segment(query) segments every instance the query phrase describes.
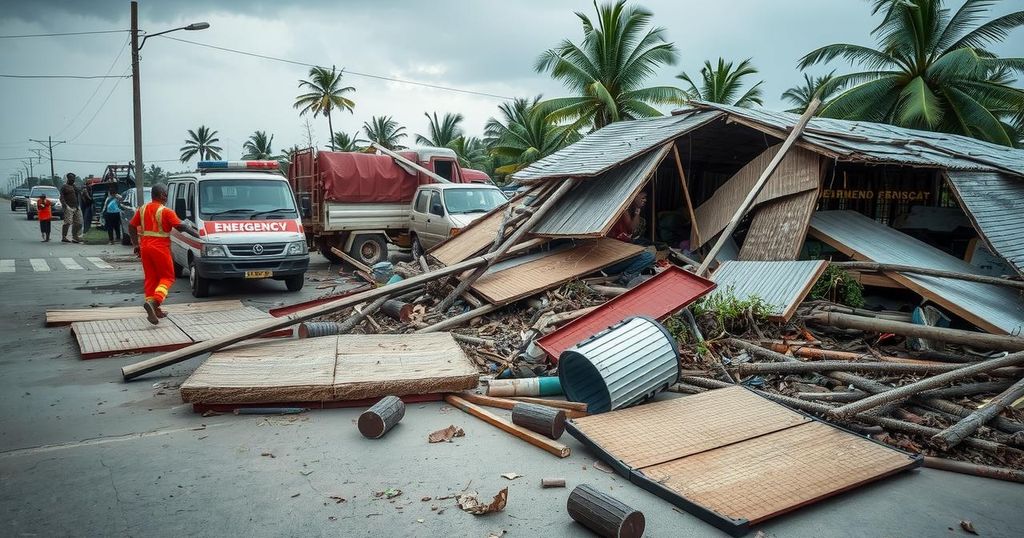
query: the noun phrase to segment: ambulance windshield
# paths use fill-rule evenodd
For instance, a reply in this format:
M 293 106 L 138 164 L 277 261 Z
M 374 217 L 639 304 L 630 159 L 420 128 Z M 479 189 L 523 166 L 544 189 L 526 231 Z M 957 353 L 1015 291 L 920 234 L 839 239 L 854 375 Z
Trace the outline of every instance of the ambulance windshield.
M 286 182 L 274 180 L 223 179 L 225 180 L 207 180 L 199 182 L 199 210 L 201 218 L 205 220 L 215 219 L 220 220 L 281 219 L 298 218 L 291 190 Z

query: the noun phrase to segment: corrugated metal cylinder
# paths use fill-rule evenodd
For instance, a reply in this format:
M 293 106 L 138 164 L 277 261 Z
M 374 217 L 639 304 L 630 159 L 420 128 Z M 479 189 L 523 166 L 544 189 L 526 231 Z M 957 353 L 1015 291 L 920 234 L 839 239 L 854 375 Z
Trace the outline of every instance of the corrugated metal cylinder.
M 311 338 L 324 336 L 337 335 L 339 331 L 339 324 L 335 322 L 304 322 L 299 327 L 298 334 L 299 338 Z
M 677 382 L 680 374 L 679 355 L 675 340 L 662 325 L 650 318 L 638 316 L 626 319 L 564 351 L 559 358 L 559 377 L 567 400 L 588 404 L 588 413 L 599 413 L 626 407 L 646 400 Z

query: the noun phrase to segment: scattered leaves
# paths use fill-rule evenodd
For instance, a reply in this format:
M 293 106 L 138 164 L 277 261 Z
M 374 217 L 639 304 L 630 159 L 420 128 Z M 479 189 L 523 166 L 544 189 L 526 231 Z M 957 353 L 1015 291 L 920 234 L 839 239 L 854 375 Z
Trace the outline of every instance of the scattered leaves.
M 402 495 L 402 490 L 395 488 L 389 488 L 386 490 L 373 493 L 376 498 L 382 498 L 391 499 L 398 496 Z
M 451 424 L 449 427 L 434 432 L 428 435 L 428 443 L 450 442 L 454 437 L 463 437 L 465 433 L 462 428 L 457 427 Z
M 961 528 L 965 531 L 976 536 L 978 533 L 974 527 L 972 522 L 969 520 L 961 520 L 959 523 Z
M 335 504 L 339 504 L 347 501 L 344 497 L 333 495 L 328 497 L 336 502 L 335 503 Z
M 507 503 L 508 489 L 507 487 L 499 491 L 489 504 L 483 504 L 478 498 L 478 493 L 474 492 L 461 494 L 457 496 L 457 503 L 459 508 L 474 515 L 482 515 L 490 513 L 503 511 Z
M 264 452 L 260 454 L 260 455 L 264 457 L 276 458 L 276 457 L 273 453 L 269 452 Z
M 514 472 L 508 472 L 510 473 L 505 473 L 501 475 L 504 478 L 510 480 L 514 480 L 523 476 Z

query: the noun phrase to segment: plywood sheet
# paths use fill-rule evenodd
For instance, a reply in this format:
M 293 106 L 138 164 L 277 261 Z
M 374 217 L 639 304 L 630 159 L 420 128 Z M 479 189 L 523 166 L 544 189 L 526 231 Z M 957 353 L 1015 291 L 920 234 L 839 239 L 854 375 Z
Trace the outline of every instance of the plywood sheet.
M 810 220 L 817 203 L 818 190 L 814 189 L 801 193 L 780 198 L 767 202 L 756 208 L 749 229 L 739 253 L 739 260 L 766 261 L 786 261 L 798 259 L 805 241 Z
M 59 309 L 46 311 L 46 326 L 53 326 L 69 325 L 74 322 L 123 319 L 128 318 L 146 318 L 146 314 L 142 306 L 97 307 L 78 309 Z M 237 299 L 230 299 L 188 303 L 168 303 L 163 305 L 162 309 L 169 314 L 174 313 L 201 312 L 212 312 L 242 308 L 243 304 Z
M 753 525 L 770 518 L 915 465 L 915 461 L 907 455 L 866 439 L 819 422 L 810 422 L 801 425 L 642 469 L 641 473 L 689 501 L 733 520 L 746 521 Z
M 733 387 L 634 407 L 573 420 L 573 425 L 592 442 L 629 467 L 640 468 L 658 464 L 805 423 L 812 419 L 768 401 L 741 387 Z
M 130 318 L 79 322 L 71 323 L 71 330 L 76 339 L 82 359 L 88 359 L 111 356 L 115 354 L 129 352 L 138 353 L 173 350 L 192 344 L 193 340 L 172 323 L 150 324 L 146 318 Z
M 781 144 L 769 148 L 745 166 L 717 190 L 711 198 L 695 209 L 700 235 L 699 239 L 692 233 L 691 244 L 696 248 L 713 239 L 724 230 L 735 213 L 781 146 Z M 819 156 L 811 151 L 794 146 L 787 153 L 778 167 L 754 201 L 753 207 L 768 201 L 813 189 L 819 188 L 821 169 Z
M 168 314 L 167 319 L 176 325 L 196 342 L 204 341 L 240 332 L 273 318 L 270 314 L 253 307 L 243 307 L 231 310 L 208 312 L 188 312 Z
M 493 304 L 505 304 L 534 294 L 604 268 L 636 255 L 644 249 L 639 246 L 608 238 L 581 241 L 572 249 L 556 252 L 546 256 L 505 270 L 482 276 L 471 288 Z
M 442 264 L 448 266 L 469 259 L 494 243 L 504 217 L 506 209 L 510 206 L 514 208 L 521 207 L 526 200 L 526 196 L 532 196 L 540 192 L 542 187 L 533 187 L 527 194 L 512 199 L 507 205 L 496 208 L 472 223 L 455 236 L 437 245 L 429 250 L 429 255 Z
M 827 267 L 827 262 L 823 260 L 806 260 L 804 261 L 726 261 L 716 269 L 710 278 L 719 286 L 710 297 L 722 294 L 731 295 L 743 301 L 757 296 L 772 308 L 770 319 L 777 321 L 788 321 Z
M 303 339 L 300 343 L 295 341 L 249 342 L 216 352 L 193 373 L 180 387 L 182 399 L 187 402 L 250 404 L 264 402 L 312 402 L 332 399 L 337 345 L 337 337 Z

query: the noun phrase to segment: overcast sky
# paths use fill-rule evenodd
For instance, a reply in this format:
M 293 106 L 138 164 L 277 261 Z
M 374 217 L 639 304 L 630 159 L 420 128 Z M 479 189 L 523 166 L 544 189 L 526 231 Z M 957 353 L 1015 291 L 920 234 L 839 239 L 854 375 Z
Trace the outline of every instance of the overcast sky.
M 579 42 L 583 31 L 573 11 L 593 12 L 592 2 L 543 0 L 322 1 L 141 0 L 139 26 L 149 34 L 199 21 L 211 23 L 206 31 L 173 33 L 174 37 L 307 63 L 339 66 L 355 72 L 428 83 L 498 96 L 560 96 L 562 86 L 532 69 L 537 55 L 566 37 Z M 273 133 L 275 152 L 305 141 L 305 120 L 292 105 L 307 67 L 219 51 L 157 37 L 145 44 L 141 66 L 145 161 L 173 171 L 188 168 L 176 161 L 187 130 L 204 124 L 218 131 L 225 158 L 239 159 L 243 141 L 257 129 Z M 868 0 L 641 0 L 679 50 L 679 63 L 664 67 L 651 84 L 682 84 L 673 77 L 682 71 L 696 73 L 705 59 L 752 59 L 765 83 L 765 106 L 782 110 L 781 92 L 802 80 L 795 64 L 800 56 L 816 47 L 835 42 L 872 43 L 869 32 L 874 26 Z M 100 174 L 104 165 L 74 161 L 126 162 L 132 159 L 131 79 L 77 80 L 0 79 L 2 127 L 0 131 L 0 184 L 6 185 L 9 176 L 30 153 L 28 138 L 67 140 L 54 150 L 56 173 Z M 462 112 L 467 134 L 478 136 L 503 99 L 375 79 L 348 73 L 342 81 L 356 88 L 354 114 L 334 113 L 334 129 L 354 133 L 373 115 L 392 115 L 411 135 L 427 131 L 423 112 Z M 126 33 L 0 40 L 0 74 L 122 75 L 130 72 L 130 53 Z M 0 0 L 0 35 L 128 29 L 128 0 Z M 1018 31 L 997 51 L 1019 57 L 1024 49 L 1024 31 Z M 329 139 L 326 118 L 310 118 L 316 141 L 322 146 Z M 1019 6 L 1015 0 L 998 5 L 993 14 L 1005 13 Z

